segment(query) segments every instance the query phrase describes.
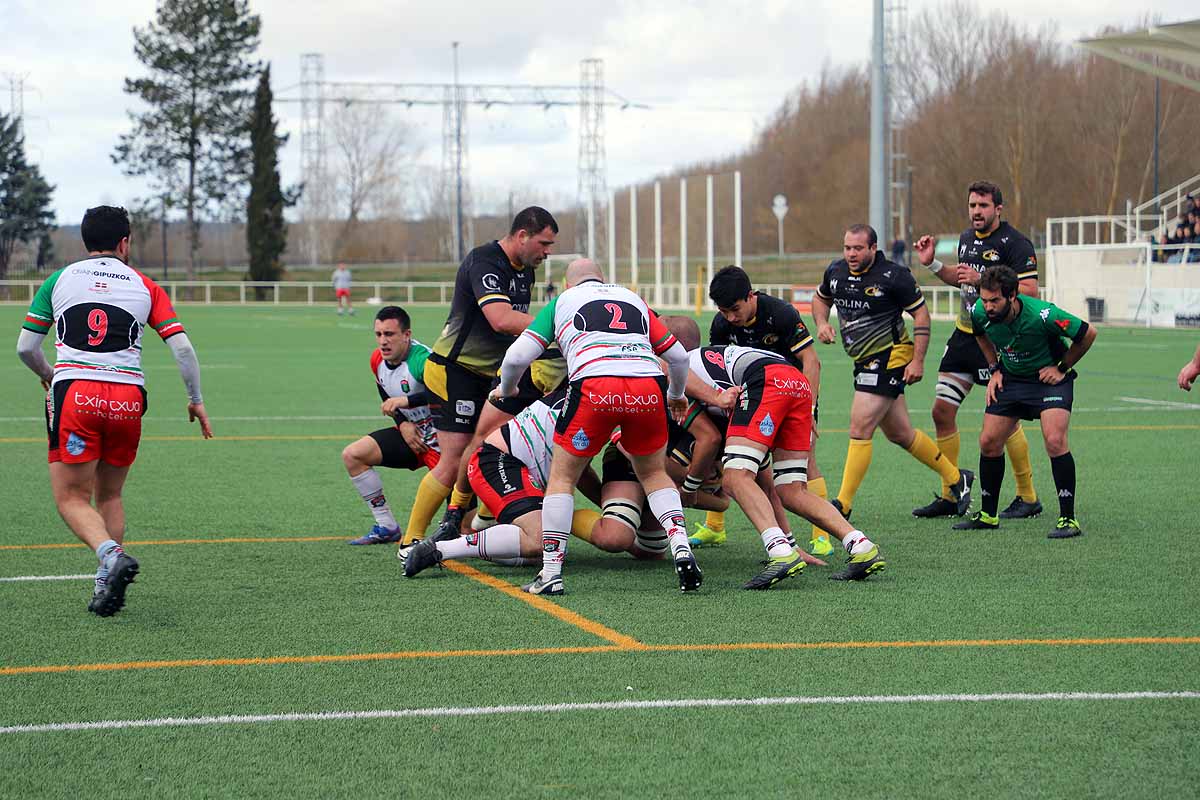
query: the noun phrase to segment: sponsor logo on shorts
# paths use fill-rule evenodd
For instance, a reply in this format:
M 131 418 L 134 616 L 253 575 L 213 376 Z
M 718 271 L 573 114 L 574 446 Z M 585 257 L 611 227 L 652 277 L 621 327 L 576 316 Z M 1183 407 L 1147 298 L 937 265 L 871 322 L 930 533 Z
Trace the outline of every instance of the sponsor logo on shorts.
M 1065 398 L 1062 396 L 1049 396 L 1043 398 L 1043 403 L 1056 402 L 1062 402 Z
M 609 410 L 615 410 L 639 412 L 661 407 L 661 397 L 657 394 L 637 394 L 626 392 L 611 392 L 599 393 L 588 390 L 588 401 L 595 408 Z
M 476 406 L 475 401 L 467 400 L 457 400 L 455 403 L 455 413 L 459 416 L 470 417 L 475 414 Z
M 86 449 L 86 441 L 73 432 L 69 434 L 66 444 L 66 448 L 69 454 L 73 456 L 80 456 Z
M 771 436 L 775 430 L 775 424 L 769 412 L 760 423 L 759 428 L 760 433 L 765 436 Z
M 899 381 L 894 377 L 890 379 L 889 383 L 891 386 L 895 386 L 899 385 Z
M 809 390 L 809 385 L 806 380 L 797 378 L 787 379 L 776 377 L 772 377 L 772 383 L 774 388 L 791 396 L 800 397 L 806 397 Z
M 140 400 L 127 401 L 119 400 L 112 400 L 92 395 L 82 394 L 76 391 L 73 398 L 76 405 L 82 408 L 89 408 L 117 413 L 142 413 L 142 404 Z
M 571 442 L 575 449 L 580 451 L 585 450 L 590 446 L 590 440 L 585 431 L 581 427 L 572 438 Z
M 877 386 L 878 384 L 879 375 L 874 373 L 861 373 L 855 377 L 855 383 L 860 385 L 869 386 Z

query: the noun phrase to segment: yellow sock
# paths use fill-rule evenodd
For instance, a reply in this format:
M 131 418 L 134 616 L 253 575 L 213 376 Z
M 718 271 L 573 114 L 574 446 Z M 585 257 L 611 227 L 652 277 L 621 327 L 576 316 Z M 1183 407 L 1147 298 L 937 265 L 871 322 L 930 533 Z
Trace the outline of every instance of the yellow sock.
M 806 489 L 823 499 L 827 499 L 827 488 L 825 479 L 821 477 L 808 481 Z M 812 527 L 812 539 L 823 539 L 828 540 L 828 533 L 814 524 Z
M 1023 427 L 1019 426 L 1006 443 L 1006 450 L 1016 479 L 1017 493 L 1026 502 L 1033 503 L 1037 501 L 1037 496 L 1032 479 L 1032 468 L 1029 451 L 1029 445 Z
M 474 496 L 473 491 L 462 492 L 455 486 L 452 490 L 450 496 L 450 504 L 459 508 L 464 508 L 468 506 Z
M 910 454 L 940 475 L 944 484 L 952 485 L 958 482 L 961 476 L 958 467 L 947 459 L 928 435 L 917 429 L 912 443 L 907 449 Z
M 595 510 L 589 509 L 581 509 L 575 511 L 572 519 L 571 534 L 591 544 L 592 539 L 592 532 L 595 525 L 601 518 L 601 514 Z
M 851 438 L 849 442 L 847 457 L 844 469 L 842 481 L 837 498 L 842 506 L 843 513 L 847 513 L 851 510 L 854 498 L 869 468 L 872 456 L 872 440 L 855 439 Z
M 434 476 L 432 472 L 427 472 L 420 482 L 411 510 L 407 528 L 401 544 L 405 547 L 416 540 L 423 539 L 434 515 L 451 492 L 451 487 L 443 485 Z
M 957 467 L 960 453 L 960 436 L 957 430 L 954 433 L 944 437 L 937 437 L 936 442 L 938 448 L 949 462 Z M 941 497 L 948 500 L 953 500 L 953 496 L 950 489 L 950 485 L 943 480 Z
M 715 533 L 719 533 L 725 531 L 725 519 L 724 512 L 718 511 L 707 511 L 704 526 Z

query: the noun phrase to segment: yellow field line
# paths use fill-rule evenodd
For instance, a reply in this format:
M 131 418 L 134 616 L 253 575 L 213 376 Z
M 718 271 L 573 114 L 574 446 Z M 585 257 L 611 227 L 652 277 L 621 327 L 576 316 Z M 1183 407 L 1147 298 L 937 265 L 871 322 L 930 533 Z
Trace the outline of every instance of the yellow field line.
M 611 642 L 623 650 L 644 650 L 648 647 L 639 641 L 562 607 L 540 596 L 524 592 L 520 587 L 456 561 L 445 561 L 444 566 L 451 570 L 527 603 L 537 609 L 586 632 Z
M 784 642 L 639 645 L 635 648 L 623 645 L 472 650 L 408 651 L 324 655 L 172 660 L 79 664 L 37 665 L 0 668 L 0 676 L 54 673 L 161 669 L 188 667 L 254 666 L 288 664 L 315 664 L 420 659 L 557 655 L 641 652 L 645 653 L 804 650 L 883 649 L 1090 646 L 1135 645 L 1200 645 L 1200 636 L 1164 637 L 1063 638 L 902 641 Z
M 346 536 L 307 536 L 305 537 L 234 537 L 211 539 L 194 538 L 190 539 L 132 540 L 123 543 L 132 547 L 160 545 L 242 543 L 285 543 L 339 541 L 346 540 Z M 86 547 L 82 542 L 69 542 L 65 543 L 0 545 L 0 551 L 11 550 L 39 550 L 77 548 Z

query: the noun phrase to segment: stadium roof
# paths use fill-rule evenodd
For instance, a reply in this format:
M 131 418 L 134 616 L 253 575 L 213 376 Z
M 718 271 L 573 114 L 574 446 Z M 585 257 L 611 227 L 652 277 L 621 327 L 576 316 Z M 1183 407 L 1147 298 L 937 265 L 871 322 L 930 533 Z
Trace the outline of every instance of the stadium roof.
M 1193 76 L 1200 75 L 1200 19 L 1172 24 L 1153 26 L 1143 30 L 1079 40 L 1081 46 L 1099 55 L 1139 71 L 1200 91 L 1200 81 Z

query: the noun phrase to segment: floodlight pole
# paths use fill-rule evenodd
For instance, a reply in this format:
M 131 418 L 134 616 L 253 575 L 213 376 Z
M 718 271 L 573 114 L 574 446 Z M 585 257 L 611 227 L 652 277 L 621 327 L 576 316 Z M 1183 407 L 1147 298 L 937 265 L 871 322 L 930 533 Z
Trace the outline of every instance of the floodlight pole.
M 455 260 L 461 262 L 464 256 L 465 247 L 463 237 L 463 205 L 462 146 L 462 110 L 463 106 L 461 88 L 459 81 L 458 54 L 459 42 L 455 41 L 452 43 L 453 57 L 453 100 L 456 112 L 454 115 L 455 129 L 455 243 L 456 247 Z

